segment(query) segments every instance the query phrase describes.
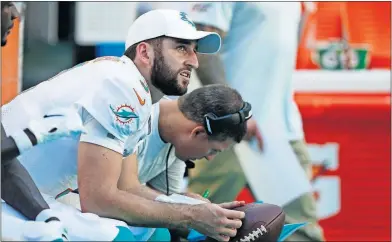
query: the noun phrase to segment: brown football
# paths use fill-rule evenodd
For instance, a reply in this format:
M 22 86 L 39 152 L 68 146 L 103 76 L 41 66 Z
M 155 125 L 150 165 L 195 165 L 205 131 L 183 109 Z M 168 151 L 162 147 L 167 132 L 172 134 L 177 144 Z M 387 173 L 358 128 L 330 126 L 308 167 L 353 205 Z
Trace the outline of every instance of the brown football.
M 283 227 L 285 219 L 285 214 L 282 209 L 282 208 L 276 205 L 264 203 L 254 203 L 248 204 L 234 209 L 240 211 L 245 211 L 245 217 L 241 228 L 237 230 L 237 235 L 229 240 L 235 242 L 245 242 L 249 241 L 260 242 L 276 242 L 279 237 Z

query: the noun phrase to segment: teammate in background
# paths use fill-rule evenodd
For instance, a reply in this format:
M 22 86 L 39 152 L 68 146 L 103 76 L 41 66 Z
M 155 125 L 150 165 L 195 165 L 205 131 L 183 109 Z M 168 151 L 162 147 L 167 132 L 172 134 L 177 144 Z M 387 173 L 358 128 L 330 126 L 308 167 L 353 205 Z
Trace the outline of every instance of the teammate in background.
M 233 231 L 241 226 L 240 219 L 244 216 L 243 212 L 229 210 L 241 204 L 237 202 L 222 205 L 206 204 L 196 206 L 167 204 L 150 200 L 119 189 L 117 185 L 121 174 L 123 162 L 130 160 L 138 142 L 147 137 L 152 103 L 156 102 L 164 95 L 182 95 L 186 93 L 192 69 L 196 69 L 199 65 L 196 53 L 216 53 L 220 47 L 220 36 L 216 33 L 197 31 L 194 25 L 185 13 L 172 10 L 157 10 L 148 13 L 140 17 L 131 25 L 126 42 L 126 51 L 122 57 L 108 57 L 98 58 L 60 73 L 54 77 L 19 95 L 11 102 L 3 107 L 2 112 L 7 113 L 7 118 L 3 118 L 3 124 L 6 131 L 11 133 L 25 126 L 31 119 L 43 114 L 53 107 L 60 108 L 75 105 L 78 109 L 87 134 L 82 134 L 79 139 L 68 138 L 42 145 L 21 159 L 26 166 L 30 165 L 33 177 L 40 187 L 40 179 L 53 179 L 52 186 L 40 191 L 54 196 L 61 192 L 58 188 L 60 183 L 69 183 L 69 187 L 79 189 L 82 212 L 94 213 L 101 216 L 119 219 L 134 225 L 153 227 L 184 228 L 192 227 L 210 237 L 220 240 L 228 240 Z M 220 142 L 210 142 L 209 136 L 204 128 L 198 128 L 192 133 L 200 146 L 205 150 L 213 152 L 222 149 Z M 41 170 L 34 170 L 34 163 L 39 164 L 46 159 L 56 160 L 56 166 L 46 166 L 45 176 L 40 175 Z M 26 112 L 12 112 L 16 106 Z M 66 154 L 74 154 L 72 160 Z M 79 180 L 73 183 L 74 176 Z M 62 166 L 70 168 L 63 171 Z M 179 146 L 183 140 L 177 140 Z M 68 164 L 74 160 L 73 166 Z
M 48 206 L 29 174 L 16 157 L 28 151 L 34 146 L 52 141 L 59 138 L 67 136 L 78 135 L 83 131 L 81 120 L 76 112 L 62 110 L 54 113 L 48 114 L 41 119 L 33 120 L 7 137 L 2 124 L 1 125 L 1 198 L 29 219 L 34 220 L 47 222 L 48 233 L 41 239 L 48 240 L 67 240 L 67 234 L 62 224 L 54 212 Z M 7 42 L 7 37 L 13 27 L 13 22 L 19 15 L 18 11 L 12 2 L 1 1 L 1 46 L 5 46 Z M 2 119 L 7 114 L 3 112 Z
M 302 167 L 310 179 L 311 173 L 311 160 L 306 146 L 300 113 L 294 99 L 292 77 L 295 67 L 299 28 L 301 17 L 301 3 L 275 3 L 251 2 L 221 3 L 215 2 L 213 3 L 189 3 L 189 14 L 194 20 L 200 30 L 214 31 L 220 34 L 224 40 L 220 55 L 208 56 L 199 56 L 201 65 L 197 72 L 203 84 L 221 82 L 226 83 L 235 88 L 255 105 L 254 116 L 259 126 L 265 120 L 271 106 L 280 113 L 274 118 L 284 120 L 283 128 L 287 134 L 288 140 Z M 311 192 L 301 196 L 284 207 L 287 223 L 292 223 L 308 221 L 310 225 L 303 227 L 285 241 L 324 241 L 323 231 L 318 224 L 316 202 Z M 189 187 L 191 191 L 199 192 L 212 184 L 205 184 L 210 178 L 215 177 L 212 165 L 216 166 L 225 162 L 227 155 L 204 165 L 197 172 L 200 176 L 190 176 Z M 234 178 L 243 182 L 239 188 L 237 183 L 236 193 L 244 185 L 246 180 L 235 154 L 232 150 L 232 165 L 225 165 L 229 169 L 224 173 L 228 181 L 220 187 L 226 191 L 225 186 L 234 187 L 229 180 Z M 240 21 L 247 19 L 247 25 Z
M 284 120 L 282 127 L 301 165 L 310 178 L 311 174 L 311 160 L 307 149 L 302 126 L 301 116 L 293 97 L 292 76 L 295 66 L 301 9 L 300 3 L 244 2 L 195 2 L 157 3 L 142 3 L 139 7 L 139 14 L 152 9 L 165 8 L 175 9 L 186 12 L 193 20 L 199 30 L 208 31 L 219 33 L 223 40 L 222 50 L 216 55 L 199 55 L 200 66 L 196 71 L 202 84 L 225 83 L 236 89 L 254 105 L 253 115 L 258 125 L 262 125 L 265 120 L 271 117 L 271 109 L 276 110 L 273 120 Z M 201 193 L 207 188 L 211 189 L 210 201 L 219 202 L 233 200 L 246 184 L 246 179 L 234 150 L 230 150 L 219 155 L 211 162 L 205 160 L 198 162 L 197 166 L 190 173 L 188 185 L 191 192 Z M 317 223 L 316 202 L 312 194 L 308 193 L 303 195 L 289 204 L 285 206 L 286 222 L 293 223 L 300 221 L 308 221 L 312 223 L 303 228 L 287 239 L 289 241 L 324 241 L 322 229 Z M 260 137 L 256 127 L 254 134 Z M 258 143 L 262 149 L 261 138 Z M 217 184 L 210 183 L 215 180 Z

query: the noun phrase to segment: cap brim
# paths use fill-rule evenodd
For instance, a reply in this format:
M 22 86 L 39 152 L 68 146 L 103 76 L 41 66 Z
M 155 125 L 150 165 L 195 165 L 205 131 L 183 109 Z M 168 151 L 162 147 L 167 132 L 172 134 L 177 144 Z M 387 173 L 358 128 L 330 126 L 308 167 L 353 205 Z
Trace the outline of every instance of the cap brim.
M 175 38 L 191 40 L 198 40 L 197 43 L 197 52 L 205 54 L 213 54 L 219 51 L 221 46 L 221 38 L 219 34 L 213 32 L 199 31 L 194 31 L 193 33 L 181 34 L 166 34 L 166 36 Z

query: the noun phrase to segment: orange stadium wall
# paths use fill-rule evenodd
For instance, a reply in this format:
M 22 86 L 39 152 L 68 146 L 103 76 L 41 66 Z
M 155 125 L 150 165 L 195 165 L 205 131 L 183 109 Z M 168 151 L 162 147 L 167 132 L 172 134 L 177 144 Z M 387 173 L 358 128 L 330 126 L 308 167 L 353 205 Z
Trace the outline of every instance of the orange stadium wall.
M 22 56 L 20 53 L 22 47 L 21 34 L 21 24 L 19 20 L 17 20 L 13 23 L 15 24 L 13 29 L 8 37 L 7 45 L 1 49 L 1 105 L 3 105 L 11 100 L 20 92 L 21 88 L 21 74 L 20 70 L 21 66 Z

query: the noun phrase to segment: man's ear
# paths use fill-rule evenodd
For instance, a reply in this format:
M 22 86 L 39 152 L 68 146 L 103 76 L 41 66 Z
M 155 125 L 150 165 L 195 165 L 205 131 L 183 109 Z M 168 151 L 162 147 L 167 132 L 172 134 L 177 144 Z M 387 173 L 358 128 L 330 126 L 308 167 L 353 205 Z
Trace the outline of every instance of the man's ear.
M 191 136 L 193 137 L 200 138 L 204 139 L 208 137 L 208 135 L 206 131 L 203 126 L 196 126 L 191 132 Z
M 154 58 L 154 53 L 153 49 L 151 45 L 145 42 L 141 42 L 141 43 L 137 45 L 136 49 L 137 55 L 140 61 L 145 64 L 148 65 L 148 64 L 152 65 Z

